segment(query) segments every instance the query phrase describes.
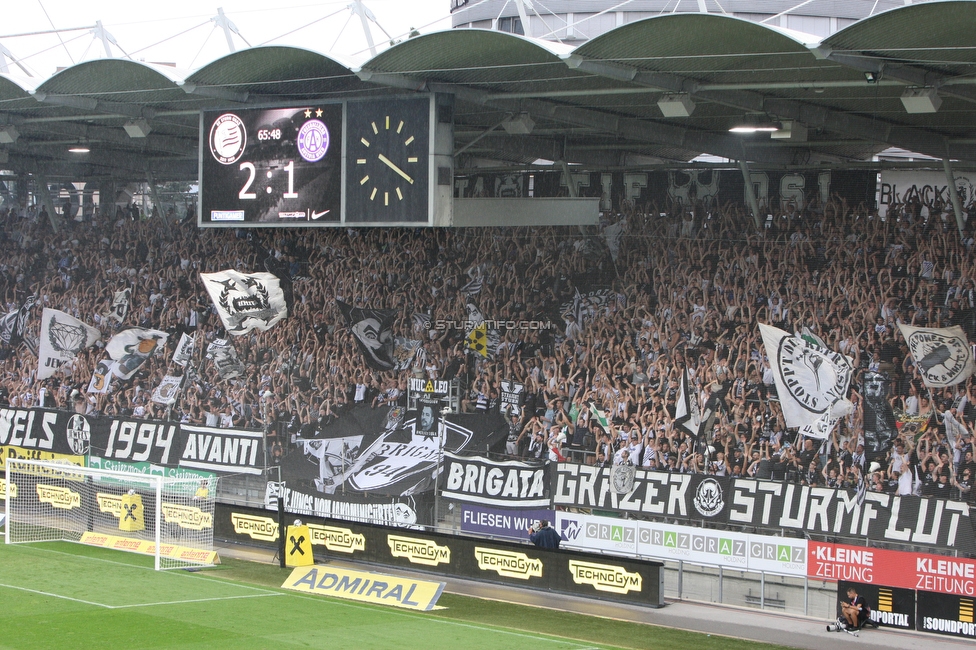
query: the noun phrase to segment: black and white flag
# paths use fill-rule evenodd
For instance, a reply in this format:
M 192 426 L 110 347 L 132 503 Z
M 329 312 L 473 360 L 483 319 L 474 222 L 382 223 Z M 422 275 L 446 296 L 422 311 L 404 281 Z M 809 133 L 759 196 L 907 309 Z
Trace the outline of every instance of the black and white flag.
M 113 374 L 122 379 L 128 379 L 159 349 L 164 346 L 168 338 L 168 334 L 162 331 L 143 328 L 131 328 L 118 333 L 106 344 L 106 352 L 116 362 L 112 370 Z
M 192 358 L 195 342 L 195 336 L 185 333 L 183 333 L 173 353 L 172 363 L 185 367 Z
M 228 339 L 216 339 L 207 346 L 206 357 L 212 360 L 216 368 L 221 379 L 226 380 L 233 379 L 242 375 L 245 371 L 245 366 L 239 359 L 235 349 Z
M 115 292 L 109 311 L 105 315 L 105 317 L 119 322 L 123 321 L 128 313 L 132 290 L 130 287 L 123 290 Z
M 510 380 L 501 380 L 500 385 L 501 391 L 499 408 L 501 415 L 510 415 L 521 416 L 525 388 L 524 384 Z
M 73 360 L 80 351 L 92 345 L 102 337 L 100 331 L 59 310 L 45 308 L 42 313 L 42 319 L 38 349 L 38 380 L 50 377 L 65 364 Z
M 976 371 L 976 364 L 965 333 L 960 326 L 945 328 L 920 328 L 899 323 L 899 327 L 908 344 L 910 352 L 925 386 L 932 388 L 952 386 L 963 382 Z
M 171 405 L 175 403 L 180 390 L 181 384 L 183 378 L 169 375 L 166 375 L 152 393 L 152 401 L 164 405 Z
M 396 337 L 395 341 L 393 358 L 395 362 L 395 370 L 408 370 L 417 354 L 422 348 L 422 341 L 419 340 Z
M 227 332 L 233 335 L 241 335 L 254 329 L 265 331 L 287 316 L 287 310 L 285 297 L 280 285 L 280 280 L 273 274 L 264 272 L 254 273 L 243 273 L 233 270 L 225 270 L 214 273 L 200 273 L 201 278 L 213 302 Z
M 841 354 L 824 348 L 774 327 L 759 323 L 760 329 L 773 374 L 782 410 L 788 427 L 798 428 L 814 424 L 825 415 L 837 418 L 850 411 L 851 405 L 846 397 L 853 370 L 851 360 Z
M 674 424 L 697 438 L 701 431 L 702 417 L 697 391 L 689 380 L 687 368 L 682 372 L 676 404 Z
M 438 438 L 441 402 L 433 398 L 422 397 L 417 400 L 417 413 L 407 413 L 408 418 L 412 415 L 416 418 L 415 435 L 429 439 L 434 439 Z
M 581 291 L 577 288 L 573 299 L 564 303 L 560 306 L 560 314 L 564 320 L 569 315 L 573 316 L 580 328 L 585 328 L 594 319 L 611 314 L 619 308 L 625 307 L 625 298 L 610 289 L 594 289 Z
M 397 365 L 395 357 L 395 341 L 392 329 L 397 311 L 388 309 L 375 309 L 354 307 L 340 300 L 336 300 L 336 305 L 344 318 L 363 355 L 364 359 L 369 367 L 376 370 L 394 370 Z
M 0 342 L 7 345 L 14 346 L 19 345 L 26 330 L 29 317 L 30 311 L 37 302 L 37 297 L 32 295 L 27 297 L 25 301 L 19 308 L 8 313 L 0 318 Z

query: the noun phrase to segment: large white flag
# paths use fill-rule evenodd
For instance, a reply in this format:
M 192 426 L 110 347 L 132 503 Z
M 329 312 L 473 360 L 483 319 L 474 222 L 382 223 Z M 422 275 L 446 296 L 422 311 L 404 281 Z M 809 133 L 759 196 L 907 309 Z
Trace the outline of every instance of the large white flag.
M 278 278 L 270 273 L 262 272 L 248 274 L 230 270 L 213 273 L 200 273 L 201 278 L 214 304 L 227 332 L 233 335 L 241 335 L 255 328 L 264 331 L 268 330 L 276 323 L 287 316 L 287 309 L 283 292 Z
M 122 379 L 129 379 L 156 350 L 165 345 L 169 335 L 163 331 L 141 328 L 131 328 L 118 333 L 106 344 L 106 351 L 112 359 L 117 362 L 111 373 Z
M 961 327 L 957 326 L 946 328 L 920 328 L 899 323 L 899 327 L 908 344 L 910 352 L 925 385 L 930 388 L 956 385 L 964 381 L 976 371 L 972 352 L 966 336 Z
M 38 380 L 50 377 L 66 363 L 74 359 L 80 351 L 92 345 L 102 337 L 98 330 L 59 310 L 44 308 L 38 345 Z
M 787 426 L 798 427 L 813 425 L 824 416 L 836 419 L 849 412 L 850 404 L 846 397 L 852 374 L 852 362 L 846 356 L 819 346 L 771 326 L 759 324 L 768 357 L 773 371 L 775 384 Z M 823 430 L 825 422 L 819 426 Z

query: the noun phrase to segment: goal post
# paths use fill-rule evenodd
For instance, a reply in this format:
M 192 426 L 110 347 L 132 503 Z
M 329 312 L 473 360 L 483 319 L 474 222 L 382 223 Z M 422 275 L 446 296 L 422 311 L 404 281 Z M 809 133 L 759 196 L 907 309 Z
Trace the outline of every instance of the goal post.
M 6 510 L 5 540 L 7 544 L 52 541 L 67 541 L 143 554 L 153 556 L 156 570 L 215 564 L 218 560 L 213 548 L 214 503 L 216 491 L 216 478 L 186 478 L 88 468 L 61 462 L 7 459 L 5 472 L 6 488 L 5 502 Z

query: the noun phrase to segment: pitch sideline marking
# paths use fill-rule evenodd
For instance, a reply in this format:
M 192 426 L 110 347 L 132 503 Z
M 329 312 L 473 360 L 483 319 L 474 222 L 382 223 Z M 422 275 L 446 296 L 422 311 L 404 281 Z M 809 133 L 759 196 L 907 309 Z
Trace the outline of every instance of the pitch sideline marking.
M 104 608 L 110 609 L 113 607 L 104 604 L 71 597 L 23 587 L 4 584 L 0 583 L 0 587 L 18 590 L 32 593 L 81 603 Z
M 263 588 L 236 582 L 231 580 L 215 578 L 188 573 L 179 573 L 180 569 L 168 570 L 158 572 L 152 567 L 135 564 L 108 559 L 65 552 L 27 544 L 25 545 L 12 545 L 13 548 L 34 550 L 88 560 L 107 563 L 142 570 L 152 571 L 161 575 L 170 575 L 175 577 L 192 578 L 259 592 L 263 594 L 271 594 L 280 595 L 279 593 Z
M 126 605 L 112 606 L 104 606 L 110 609 L 123 609 L 167 605 L 176 605 L 194 603 L 229 600 L 255 598 L 282 596 L 287 595 L 282 593 L 268 592 L 270 593 L 236 596 L 218 597 L 161 602 L 149 603 L 142 603 Z
M 458 626 L 478 630 L 543 641 L 571 646 L 577 650 L 600 650 L 594 646 L 577 644 L 579 642 L 560 639 L 544 633 L 530 633 L 513 631 L 490 625 L 480 625 L 432 617 L 425 620 L 447 625 Z M 314 596 L 291 592 L 282 594 L 292 597 L 317 601 L 324 597 L 336 605 L 356 609 L 372 611 L 379 609 L 384 610 L 388 609 L 382 605 L 370 606 L 357 605 L 327 596 Z M 423 618 L 420 616 L 390 608 L 387 613 L 414 619 Z

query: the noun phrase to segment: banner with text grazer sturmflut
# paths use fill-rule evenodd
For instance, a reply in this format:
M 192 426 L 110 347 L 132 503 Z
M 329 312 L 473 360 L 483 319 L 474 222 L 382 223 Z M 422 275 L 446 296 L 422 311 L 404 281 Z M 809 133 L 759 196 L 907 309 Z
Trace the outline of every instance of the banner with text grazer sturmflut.
M 867 540 L 955 550 L 967 555 L 976 553 L 976 537 L 968 504 L 948 500 L 868 492 L 860 505 L 855 491 L 751 479 L 731 479 L 702 475 L 656 472 L 640 469 L 636 471 L 633 489 L 623 495 L 614 492 L 609 469 L 561 462 L 553 472 L 553 505 L 557 507 L 586 508 L 634 514 L 652 518 L 680 519 L 770 529 L 790 529 L 814 536 Z

